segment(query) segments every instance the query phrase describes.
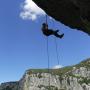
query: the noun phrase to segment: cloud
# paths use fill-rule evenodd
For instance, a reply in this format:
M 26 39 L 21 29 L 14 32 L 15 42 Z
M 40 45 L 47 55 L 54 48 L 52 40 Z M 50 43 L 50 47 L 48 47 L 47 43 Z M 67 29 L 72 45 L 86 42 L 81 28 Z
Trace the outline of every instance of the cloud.
M 40 8 L 31 0 L 26 0 L 21 4 L 21 8 L 22 10 L 20 14 L 20 17 L 23 19 L 35 20 L 39 17 L 45 15 L 45 12 Z
M 61 65 L 57 65 L 52 68 L 54 69 L 58 69 L 64 67 Z

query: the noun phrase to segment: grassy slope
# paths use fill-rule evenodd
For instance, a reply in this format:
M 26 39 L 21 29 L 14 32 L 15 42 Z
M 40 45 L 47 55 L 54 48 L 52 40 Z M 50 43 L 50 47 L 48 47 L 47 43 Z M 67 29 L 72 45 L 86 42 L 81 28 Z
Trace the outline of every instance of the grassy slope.
M 88 59 L 83 61 L 76 65 L 64 67 L 59 69 L 49 69 L 51 70 L 45 69 L 33 69 L 27 70 L 29 74 L 30 73 L 46 73 L 50 72 L 50 73 L 59 75 L 63 75 L 72 70 L 74 66 L 75 67 L 78 68 L 83 67 L 90 68 L 90 58 Z

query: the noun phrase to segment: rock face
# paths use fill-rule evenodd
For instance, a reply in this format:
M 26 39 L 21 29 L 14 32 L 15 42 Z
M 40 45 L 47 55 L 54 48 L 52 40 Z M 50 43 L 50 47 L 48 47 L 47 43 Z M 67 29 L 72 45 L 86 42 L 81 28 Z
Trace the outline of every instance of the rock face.
M 90 0 L 33 0 L 37 5 L 45 11 L 48 15 L 52 17 L 58 21 L 59 21 L 64 24 L 70 27 L 75 29 L 76 28 L 85 32 L 89 34 L 90 36 Z
M 84 61 L 79 64 L 72 66 L 66 67 L 59 69 L 52 69 L 48 70 L 51 72 L 49 74 L 47 69 L 37 69 L 27 70 L 24 75 L 20 80 L 21 81 L 16 82 L 12 82 L 6 83 L 1 84 L 0 89 L 1 90 L 90 90 L 90 59 L 89 59 L 85 61 Z
M 9 82 L 5 83 L 2 83 L 0 87 L 0 90 L 20 90 L 18 89 L 19 85 L 19 82 Z

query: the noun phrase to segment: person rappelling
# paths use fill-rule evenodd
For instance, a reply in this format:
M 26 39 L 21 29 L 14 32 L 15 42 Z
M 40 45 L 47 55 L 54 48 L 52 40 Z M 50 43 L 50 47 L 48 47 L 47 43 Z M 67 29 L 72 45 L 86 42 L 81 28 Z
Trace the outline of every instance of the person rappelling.
M 59 30 L 55 30 L 55 31 L 52 29 L 48 29 L 48 24 L 44 23 L 42 25 L 42 31 L 45 36 L 48 36 L 53 35 L 57 37 L 57 38 L 61 38 L 65 35 L 63 34 L 58 34 Z

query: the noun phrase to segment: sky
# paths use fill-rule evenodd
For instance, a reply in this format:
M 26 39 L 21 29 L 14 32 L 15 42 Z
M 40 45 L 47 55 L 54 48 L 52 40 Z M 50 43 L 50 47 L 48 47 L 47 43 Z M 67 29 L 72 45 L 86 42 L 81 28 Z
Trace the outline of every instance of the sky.
M 11 81 L 15 81 L 20 80 L 20 79 L 23 75 L 25 71 L 25 70 L 35 68 L 47 68 L 48 66 L 47 54 L 47 50 L 46 46 L 47 44 L 47 40 L 46 36 L 43 35 L 41 31 L 41 26 L 44 21 L 45 23 L 45 12 L 43 11 L 39 8 L 30 0 L 0 0 L 0 83 L 5 82 Z M 59 33 L 65 33 L 64 38 L 60 39 L 56 38 L 58 51 L 59 61 L 60 66 L 64 66 L 73 65 L 78 63 L 85 59 L 90 58 L 90 35 L 89 37 L 86 33 L 76 30 L 78 29 L 72 29 L 59 22 L 58 22 L 53 19 L 49 17 L 48 18 L 48 22 L 49 28 L 58 29 L 60 30 Z M 48 39 L 49 43 L 48 44 L 50 60 L 50 66 L 51 68 L 55 67 L 56 68 L 58 64 L 57 59 L 56 49 L 55 44 L 55 38 L 54 36 L 50 36 Z

